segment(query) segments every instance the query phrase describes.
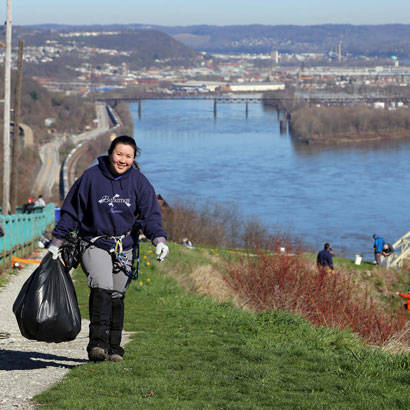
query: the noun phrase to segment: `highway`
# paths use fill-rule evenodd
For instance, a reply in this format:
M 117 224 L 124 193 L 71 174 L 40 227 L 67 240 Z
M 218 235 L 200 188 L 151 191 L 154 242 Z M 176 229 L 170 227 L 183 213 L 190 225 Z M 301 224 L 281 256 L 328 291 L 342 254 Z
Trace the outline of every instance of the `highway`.
M 106 103 L 95 103 L 96 110 L 96 114 L 98 123 L 97 128 L 91 130 L 80 134 L 71 136 L 72 141 L 76 144 L 83 141 L 93 139 L 105 132 L 109 131 L 109 121 L 106 107 Z
M 39 154 L 42 165 L 33 187 L 32 194 L 36 199 L 40 193 L 46 200 L 52 195 L 52 191 L 54 184 L 59 182 L 59 180 L 61 165 L 59 154 L 59 150 L 64 141 L 63 139 L 56 139 L 44 145 L 39 148 Z M 106 106 L 104 103 L 96 103 L 95 108 L 96 106 L 97 127 L 95 129 L 76 135 L 70 137 L 73 143 L 77 145 L 86 140 L 94 139 L 100 135 L 105 133 L 110 130 L 109 125 L 109 121 Z
M 42 163 L 40 171 L 33 187 L 32 194 L 37 198 L 39 194 L 42 194 L 45 199 L 51 197 L 53 186 L 58 181 L 60 166 L 59 149 L 63 141 L 59 139 L 45 144 L 39 148 L 39 155 Z

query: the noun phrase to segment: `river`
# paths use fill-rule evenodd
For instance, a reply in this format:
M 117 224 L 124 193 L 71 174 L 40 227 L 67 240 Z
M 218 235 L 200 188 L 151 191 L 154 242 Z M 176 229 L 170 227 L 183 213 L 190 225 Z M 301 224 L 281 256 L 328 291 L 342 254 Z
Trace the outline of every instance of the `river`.
M 372 234 L 376 233 L 391 243 L 410 230 L 409 214 L 405 200 L 410 189 L 410 142 L 405 141 L 386 144 L 374 143 L 368 146 L 332 147 L 318 148 L 294 142 L 289 135 L 280 135 L 276 112 L 265 110 L 261 104 L 250 104 L 248 118 L 245 117 L 245 104 L 218 104 L 217 119 L 213 118 L 213 100 L 150 100 L 142 102 L 142 119 L 138 119 L 138 104 L 131 104 L 130 109 L 134 123 L 134 136 L 142 152 L 139 161 L 142 170 L 162 196 L 171 204 L 177 200 L 188 200 L 200 204 L 212 202 L 235 206 L 243 216 L 257 216 L 271 231 L 278 229 L 285 230 L 303 239 L 314 251 L 319 249 L 328 241 L 338 255 L 353 256 L 359 252 L 367 260 L 372 260 Z

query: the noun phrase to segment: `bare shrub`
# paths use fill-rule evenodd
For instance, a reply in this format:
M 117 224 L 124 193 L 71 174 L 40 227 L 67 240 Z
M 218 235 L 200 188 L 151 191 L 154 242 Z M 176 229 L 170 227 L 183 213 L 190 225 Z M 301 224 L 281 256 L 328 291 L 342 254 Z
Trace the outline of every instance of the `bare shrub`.
M 179 242 L 186 236 L 194 243 L 212 246 L 229 246 L 236 245 L 234 235 L 237 235 L 236 231 L 239 224 L 237 214 L 234 209 L 225 207 L 225 208 L 218 204 L 210 205 L 206 205 L 199 209 L 189 202 L 181 203 L 174 204 L 171 208 L 163 210 L 164 227 L 168 234 L 170 239 Z
M 226 205 L 226 206 L 216 203 L 199 207 L 189 202 L 179 202 L 162 211 L 164 227 L 170 239 L 180 243 L 183 238 L 187 237 L 195 244 L 224 247 L 237 247 L 249 249 L 265 249 L 278 250 L 282 247 L 288 248 L 302 248 L 301 243 L 289 234 L 279 231 L 272 235 L 258 218 L 253 217 L 245 218 L 241 217 L 234 206 Z
M 343 135 L 347 136 L 362 133 L 401 132 L 410 130 L 409 113 L 408 108 L 401 108 L 391 111 L 370 108 L 369 106 L 347 107 L 340 106 L 338 107 L 309 107 L 305 106 L 298 109 L 292 113 L 291 122 L 292 135 L 302 139 L 317 136 L 335 137 Z
M 217 294 L 220 300 L 231 299 L 239 306 L 258 311 L 269 310 L 284 310 L 302 315 L 316 326 L 329 326 L 342 329 L 347 328 L 360 335 L 368 342 L 373 344 L 384 345 L 402 332 L 408 320 L 403 311 L 392 311 L 386 313 L 372 296 L 370 289 L 363 281 L 359 282 L 357 276 L 352 272 L 338 271 L 334 274 L 319 271 L 314 263 L 302 254 L 304 248 L 303 243 L 289 233 L 278 231 L 272 235 L 256 218 L 250 218 L 241 222 L 234 208 L 217 205 L 208 205 L 198 209 L 191 203 L 180 203 L 163 212 L 164 226 L 171 239 L 178 242 L 187 236 L 193 243 L 213 246 L 240 247 L 258 250 L 245 256 L 235 255 L 226 265 L 226 274 L 224 278 L 229 290 L 219 282 L 216 287 L 221 291 Z M 200 270 L 191 278 L 194 289 L 201 293 L 215 296 L 217 291 L 207 278 L 212 270 L 209 266 L 204 271 Z M 386 282 L 383 292 L 386 296 L 395 277 L 384 272 Z
M 358 286 L 353 279 L 353 275 L 347 275 L 341 272 L 334 274 L 327 273 L 323 270 L 318 270 L 313 263 L 297 252 L 276 254 L 259 251 L 256 257 L 244 257 L 238 262 L 228 264 L 225 280 L 242 298 L 248 300 L 248 305 L 258 311 L 273 309 L 278 310 L 285 310 L 302 315 L 309 321 L 317 326 L 329 326 L 342 329 L 347 328 L 360 335 L 370 343 L 382 345 L 398 333 L 402 331 L 408 320 L 403 311 L 385 313 L 372 298 L 366 286 Z

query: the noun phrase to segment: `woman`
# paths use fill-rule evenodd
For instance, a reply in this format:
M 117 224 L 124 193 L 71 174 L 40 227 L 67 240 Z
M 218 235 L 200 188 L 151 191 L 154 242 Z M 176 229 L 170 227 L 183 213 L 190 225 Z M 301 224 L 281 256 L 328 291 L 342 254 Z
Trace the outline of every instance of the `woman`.
M 168 248 L 166 244 L 166 234 L 162 227 L 161 214 L 153 187 L 139 170 L 134 160 L 139 151 L 134 139 L 128 136 L 119 136 L 113 140 L 106 156 L 98 157 L 98 164 L 86 170 L 74 184 L 68 194 L 61 209 L 61 218 L 52 233 L 53 237 L 49 250 L 57 259 L 60 245 L 70 232 L 77 231 L 79 236 L 88 243 L 81 260 L 82 267 L 87 276 L 90 289 L 89 307 L 90 321 L 89 343 L 86 350 L 91 361 L 100 361 L 104 360 L 123 361 L 124 349 L 120 346 L 124 317 L 124 296 L 131 279 L 129 272 L 133 264 L 133 250 L 138 240 L 138 232 L 140 228 L 156 247 L 156 253 L 160 262 L 168 256 Z

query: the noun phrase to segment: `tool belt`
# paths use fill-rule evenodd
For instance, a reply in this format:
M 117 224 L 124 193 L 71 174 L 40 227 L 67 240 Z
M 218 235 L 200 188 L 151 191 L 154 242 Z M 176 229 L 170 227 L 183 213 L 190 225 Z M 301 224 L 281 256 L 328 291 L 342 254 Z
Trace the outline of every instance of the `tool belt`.
M 128 232 L 119 236 L 101 235 L 90 239 L 80 238 L 77 232 L 72 232 L 64 241 L 60 248 L 63 261 L 67 270 L 69 270 L 78 266 L 81 260 L 82 255 L 88 247 L 93 246 L 91 245 L 97 246 L 95 242 L 100 238 L 108 239 L 113 241 L 113 245 L 111 249 L 106 251 L 112 256 L 114 271 L 122 271 L 134 281 L 138 278 L 140 258 L 139 240 L 134 241 L 134 245 L 132 249 L 132 259 L 130 264 L 124 251 L 122 242 L 127 236 L 131 235 L 131 231 Z M 136 267 L 132 266 L 136 260 Z

